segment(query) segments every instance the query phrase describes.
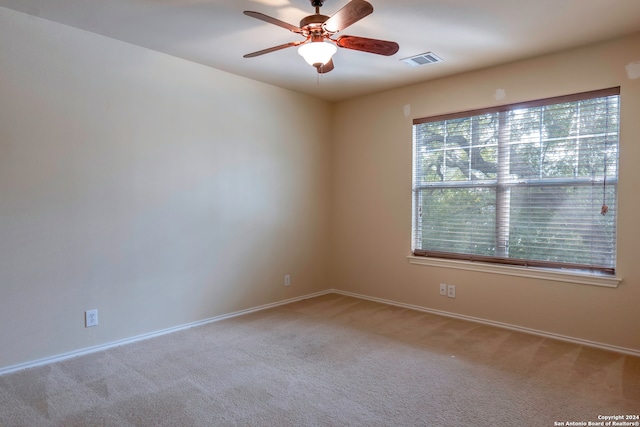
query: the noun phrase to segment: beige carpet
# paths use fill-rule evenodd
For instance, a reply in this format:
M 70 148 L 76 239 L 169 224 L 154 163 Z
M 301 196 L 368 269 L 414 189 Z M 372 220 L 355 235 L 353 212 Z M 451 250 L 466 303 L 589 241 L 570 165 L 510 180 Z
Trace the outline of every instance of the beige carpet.
M 640 414 L 640 358 L 622 355 L 333 294 L 195 328 L 77 358 L 0 377 L 0 426 L 427 426 L 553 426 L 555 422 L 598 421 L 598 415 Z

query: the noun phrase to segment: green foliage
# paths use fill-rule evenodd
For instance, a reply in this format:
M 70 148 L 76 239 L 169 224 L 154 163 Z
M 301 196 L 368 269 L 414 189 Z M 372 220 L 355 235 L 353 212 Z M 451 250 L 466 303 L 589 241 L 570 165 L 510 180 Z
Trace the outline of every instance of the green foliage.
M 508 225 L 508 255 L 515 258 L 606 266 L 615 265 L 615 186 L 586 185 L 584 180 L 571 185 L 571 180 L 582 178 L 599 179 L 617 177 L 617 97 L 607 97 L 583 101 L 496 113 L 423 124 L 414 126 L 417 160 L 414 181 L 420 199 L 422 248 L 440 251 L 485 255 L 495 255 L 497 222 Z M 499 175 L 509 196 L 507 206 L 497 206 L 496 193 Z M 600 215 L 600 207 L 605 196 L 611 212 L 605 216 Z M 498 166 L 499 158 L 510 165 L 502 173 Z M 459 184 L 471 184 L 476 182 L 483 185 L 454 188 Z M 548 184 L 555 179 L 561 184 Z
M 594 199 L 601 201 L 602 187 L 581 187 L 563 186 L 561 187 L 524 187 L 513 190 L 511 196 L 509 255 L 513 258 L 581 264 L 592 264 L 602 266 L 614 265 L 615 260 L 611 249 L 615 242 L 615 211 L 611 210 L 607 216 L 601 215 L 599 209 L 594 209 L 593 203 Z M 615 207 L 615 187 L 608 187 L 607 198 L 611 207 Z M 583 227 L 574 227 L 575 223 L 583 223 Z
M 447 189 L 427 190 L 423 191 L 422 218 L 421 218 L 423 246 L 438 251 L 468 253 L 483 255 L 492 255 L 495 248 L 494 238 L 495 230 L 495 191 L 491 189 L 472 189 Z

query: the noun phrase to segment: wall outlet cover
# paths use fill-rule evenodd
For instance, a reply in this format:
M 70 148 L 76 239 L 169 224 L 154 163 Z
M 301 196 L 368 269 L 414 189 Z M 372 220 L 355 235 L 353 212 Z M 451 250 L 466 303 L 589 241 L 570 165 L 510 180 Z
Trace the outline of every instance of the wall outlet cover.
M 94 310 L 89 310 L 85 311 L 85 326 L 86 328 L 93 327 L 98 325 L 98 310 L 96 309 L 92 309 Z
M 456 296 L 456 292 L 455 285 L 447 285 L 447 296 L 450 298 L 455 298 Z

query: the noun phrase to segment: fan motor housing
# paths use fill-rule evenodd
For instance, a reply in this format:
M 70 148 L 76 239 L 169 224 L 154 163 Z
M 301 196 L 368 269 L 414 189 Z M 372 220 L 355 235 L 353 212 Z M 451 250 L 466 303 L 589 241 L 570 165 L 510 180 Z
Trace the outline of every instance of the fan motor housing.
M 324 15 L 319 14 L 315 14 L 306 17 L 301 20 L 299 25 L 303 32 L 303 35 L 307 36 L 314 35 L 318 36 L 323 35 L 324 31 L 321 25 L 330 18 Z
M 299 27 L 304 29 L 305 27 L 310 26 L 311 28 L 316 27 L 321 27 L 321 26 L 325 21 L 329 19 L 329 16 L 327 16 L 319 14 L 313 14 L 315 15 L 310 15 L 304 18 L 300 21 L 300 23 Z

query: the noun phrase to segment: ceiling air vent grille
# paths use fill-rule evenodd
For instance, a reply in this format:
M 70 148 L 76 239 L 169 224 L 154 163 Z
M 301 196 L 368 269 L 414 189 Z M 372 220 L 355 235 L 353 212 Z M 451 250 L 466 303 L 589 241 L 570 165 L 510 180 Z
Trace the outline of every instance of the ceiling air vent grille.
M 438 63 L 444 61 L 435 54 L 431 52 L 427 52 L 425 53 L 406 58 L 400 60 L 411 66 L 421 66 L 429 64 Z

